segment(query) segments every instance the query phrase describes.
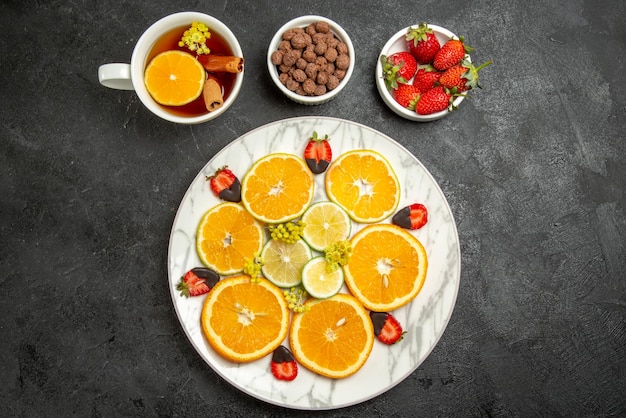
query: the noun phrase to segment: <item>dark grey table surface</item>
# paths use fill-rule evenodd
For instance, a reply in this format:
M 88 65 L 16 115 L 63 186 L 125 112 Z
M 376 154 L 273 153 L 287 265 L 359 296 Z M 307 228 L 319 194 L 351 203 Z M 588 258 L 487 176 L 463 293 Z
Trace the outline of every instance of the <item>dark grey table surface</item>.
M 397 140 L 420 159 L 442 187 L 457 222 L 462 254 L 462 274 L 456 307 L 444 335 L 426 361 L 404 381 L 378 397 L 344 409 L 316 413 L 321 416 L 626 416 L 626 173 L 626 77 L 626 1 L 397 1 L 393 7 L 378 1 L 341 2 L 265 1 L 164 2 L 5 0 L 0 3 L 0 92 L 3 103 L 0 109 L 0 416 L 304 416 L 310 413 L 283 409 L 249 397 L 220 378 L 197 354 L 183 332 L 172 305 L 166 273 L 169 233 L 178 206 L 191 180 L 214 154 L 244 133 L 275 120 L 306 115 L 333 116 L 365 124 Z M 98 85 L 97 67 L 105 62 L 127 62 L 139 34 L 159 17 L 180 10 L 198 10 L 222 19 L 238 36 L 246 58 L 245 84 L 235 104 L 220 119 L 197 126 L 180 126 L 161 121 L 144 109 L 134 93 L 110 90 Z M 482 87 L 459 111 L 439 121 L 421 124 L 399 118 L 384 105 L 374 85 L 374 69 L 379 51 L 392 33 L 424 20 L 465 35 L 477 61 L 494 60 L 482 73 Z M 322 14 L 342 24 L 355 42 L 357 63 L 352 79 L 339 97 L 323 106 L 307 107 L 288 102 L 271 83 L 265 65 L 267 45 L 274 32 L 287 20 L 303 14 Z

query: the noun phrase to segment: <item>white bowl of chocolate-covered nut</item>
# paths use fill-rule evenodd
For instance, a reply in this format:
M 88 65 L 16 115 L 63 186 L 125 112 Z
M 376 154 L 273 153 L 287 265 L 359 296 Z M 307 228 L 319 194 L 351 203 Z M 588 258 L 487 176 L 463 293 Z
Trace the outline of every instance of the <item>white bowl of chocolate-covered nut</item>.
M 308 15 L 293 19 L 282 26 L 273 37 L 268 48 L 267 63 L 270 76 L 280 91 L 294 102 L 306 105 L 319 105 L 333 99 L 347 84 L 354 69 L 355 61 L 353 44 L 344 29 L 335 22 L 322 16 Z

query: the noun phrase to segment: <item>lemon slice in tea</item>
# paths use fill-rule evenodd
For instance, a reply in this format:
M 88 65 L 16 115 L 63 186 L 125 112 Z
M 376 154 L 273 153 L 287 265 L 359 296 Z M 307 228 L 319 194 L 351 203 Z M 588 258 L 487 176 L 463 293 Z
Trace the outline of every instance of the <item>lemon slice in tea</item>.
M 169 50 L 161 53 L 154 57 L 149 63 L 146 68 L 144 76 L 144 80 L 146 88 L 155 101 L 163 105 L 176 106 L 181 106 L 190 103 L 199 97 L 202 93 L 206 77 L 204 68 L 194 56 L 186 52 L 175 50 Z

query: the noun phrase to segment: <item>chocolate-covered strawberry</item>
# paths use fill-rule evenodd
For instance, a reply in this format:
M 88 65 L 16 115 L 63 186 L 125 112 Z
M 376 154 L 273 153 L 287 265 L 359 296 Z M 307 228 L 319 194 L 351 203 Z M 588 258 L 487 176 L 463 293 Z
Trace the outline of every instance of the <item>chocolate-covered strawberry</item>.
M 286 347 L 281 345 L 274 350 L 271 361 L 271 371 L 274 377 L 279 380 L 290 381 L 294 380 L 298 373 L 298 367 L 294 357 L 290 350 Z
M 328 134 L 323 138 L 318 138 L 318 134 L 314 131 L 312 136 L 309 140 L 304 151 L 304 158 L 310 170 L 315 174 L 320 174 L 326 170 L 332 160 L 332 151 L 329 142 Z
M 387 312 L 375 312 L 371 311 L 370 316 L 374 329 L 374 333 L 378 340 L 385 344 L 390 345 L 394 344 L 401 340 L 406 333 L 403 329 L 399 321 L 391 314 Z
M 239 180 L 233 172 L 226 166 L 225 166 L 217 170 L 214 175 L 205 177 L 208 182 L 209 180 L 210 187 L 214 194 L 221 199 L 227 201 L 236 202 L 236 203 L 241 201 L 241 185 Z
M 185 297 L 198 296 L 208 293 L 215 284 L 220 280 L 220 276 L 214 271 L 210 269 L 201 267 L 197 267 L 186 272 L 177 285 L 177 290 L 180 291 L 180 295 Z
M 399 210 L 392 218 L 392 223 L 403 228 L 415 230 L 424 226 L 428 221 L 428 212 L 426 207 L 422 204 L 418 203 L 414 203 Z

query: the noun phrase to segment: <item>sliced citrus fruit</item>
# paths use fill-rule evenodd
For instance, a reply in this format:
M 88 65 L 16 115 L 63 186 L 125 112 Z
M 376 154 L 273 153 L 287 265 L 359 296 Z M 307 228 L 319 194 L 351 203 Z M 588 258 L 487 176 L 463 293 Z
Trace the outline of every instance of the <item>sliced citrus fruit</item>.
M 331 269 L 324 256 L 319 256 L 313 258 L 306 263 L 302 270 L 302 285 L 309 295 L 319 299 L 326 299 L 338 293 L 342 288 L 344 281 L 344 274 L 342 268 Z
M 146 68 L 144 75 L 144 81 L 146 88 L 155 101 L 163 105 L 176 106 L 181 106 L 189 103 L 198 98 L 202 93 L 206 77 L 204 68 L 200 62 L 192 55 L 183 51 L 173 50 L 169 50 L 156 55 L 149 63 Z
M 312 255 L 311 251 L 307 244 L 302 240 L 298 240 L 293 243 L 288 243 L 281 240 L 270 239 L 265 245 L 262 250 L 261 257 L 264 263 L 262 269 L 263 276 L 279 287 L 291 287 L 300 284 L 302 279 L 302 269 L 307 262 L 311 259 Z
M 415 298 L 421 289 L 426 277 L 428 262 L 427 254 L 421 242 L 407 231 L 395 225 L 389 224 L 368 225 L 351 238 L 352 253 L 348 264 L 344 266 L 345 281 L 347 286 L 354 296 L 368 309 L 379 312 L 390 311 L 405 305 Z
M 285 153 L 273 153 L 265 156 L 256 161 L 245 175 L 242 182 L 242 203 L 251 214 L 258 220 L 269 223 L 281 223 L 299 217 L 311 203 L 314 195 L 314 176 L 308 168 L 303 159 L 294 155 Z
M 371 150 L 352 150 L 341 155 L 330 165 L 325 177 L 325 186 L 327 194 L 330 200 L 337 203 L 347 211 L 351 218 L 358 222 L 365 223 L 376 223 L 390 216 L 396 210 L 400 197 L 400 186 L 396 175 L 388 161 L 380 154 Z
M 229 275 L 243 271 L 245 259 L 252 259 L 254 255 L 262 250 L 264 239 L 264 231 L 261 225 L 239 204 L 229 202 L 225 202 L 215 206 L 206 212 L 201 219 L 197 228 L 196 249 L 200 260 L 208 267 L 223 275 Z
M 375 337 L 372 323 L 367 312 L 360 302 L 350 295 L 341 292 L 328 299 L 309 299 L 306 304 L 309 310 L 294 315 L 291 323 L 289 340 L 292 351 L 296 359 L 306 368 L 320 375 L 331 378 L 344 378 L 357 372 L 365 363 L 370 355 Z
M 322 252 L 332 243 L 345 240 L 349 238 L 351 231 L 352 223 L 351 219 L 345 210 L 336 203 L 328 201 L 322 201 L 312 204 L 304 213 L 301 220 L 304 224 L 303 237 L 312 249 Z
M 204 303 L 201 315 L 201 323 L 203 332 L 210 345 L 222 356 L 231 361 L 240 363 L 252 361 L 263 357 L 270 353 L 280 345 L 286 337 L 289 327 L 289 311 L 281 290 L 263 278 L 259 283 L 252 283 L 249 276 L 240 275 L 222 279 L 211 289 Z

